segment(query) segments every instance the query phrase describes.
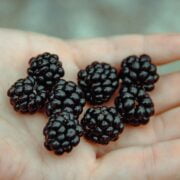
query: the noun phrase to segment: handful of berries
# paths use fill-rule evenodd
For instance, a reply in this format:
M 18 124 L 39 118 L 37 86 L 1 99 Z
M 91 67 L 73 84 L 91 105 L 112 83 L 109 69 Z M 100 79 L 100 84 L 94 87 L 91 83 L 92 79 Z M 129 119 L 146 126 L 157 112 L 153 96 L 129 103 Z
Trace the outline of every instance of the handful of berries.
M 7 93 L 10 99 L 10 102 L 16 111 L 23 113 L 35 113 L 41 109 L 45 110 L 49 120 L 44 129 L 43 133 L 45 137 L 45 141 L 44 145 L 48 150 L 53 151 L 57 154 L 60 155 L 66 152 L 70 152 L 73 148 L 79 144 L 82 134 L 87 139 L 96 143 L 103 144 L 107 144 L 111 141 L 115 141 L 123 131 L 124 127 L 124 123 L 130 124 L 136 126 L 148 123 L 149 119 L 154 113 L 154 105 L 147 91 L 153 90 L 155 82 L 157 82 L 159 76 L 155 65 L 151 63 L 151 59 L 148 55 L 134 56 L 130 56 L 123 60 L 119 74 L 116 69 L 107 63 L 94 62 L 78 72 L 78 84 L 62 79 L 64 75 L 64 70 L 58 56 L 54 54 L 44 53 L 30 59 L 29 63 L 29 67 L 27 71 L 28 76 L 26 78 L 17 80 L 10 88 Z M 115 92 L 119 85 L 121 81 L 121 85 L 118 96 L 115 100 L 115 107 L 107 107 L 100 104 L 109 101 L 112 96 Z M 80 123 L 78 119 L 83 110 L 86 102 L 95 105 L 102 105 L 100 106 L 95 106 L 87 109 Z

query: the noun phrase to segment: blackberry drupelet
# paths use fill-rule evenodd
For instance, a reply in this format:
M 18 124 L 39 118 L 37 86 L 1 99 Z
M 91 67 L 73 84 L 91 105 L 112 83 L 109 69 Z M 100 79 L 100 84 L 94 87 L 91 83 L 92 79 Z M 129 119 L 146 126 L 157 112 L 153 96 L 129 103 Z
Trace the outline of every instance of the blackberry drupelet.
M 78 76 L 78 83 L 81 88 L 85 94 L 85 96 L 86 100 L 95 105 L 97 104 L 101 104 L 109 100 L 115 91 L 118 86 L 119 82 L 118 77 L 117 70 L 109 65 L 110 64 L 95 62 L 91 63 L 93 64 L 87 66 L 86 69 L 82 70 L 79 71 Z
M 157 69 L 155 65 L 151 63 L 151 59 L 150 56 L 146 55 L 142 55 L 139 57 L 135 56 L 130 56 L 123 60 L 121 67 L 120 75 L 120 79 L 121 79 L 123 84 L 133 84 L 138 85 L 142 87 L 147 91 L 150 91 L 154 89 L 154 85 L 157 80 L 159 79 L 159 75 L 157 73 Z
M 74 82 L 70 81 L 66 81 L 62 79 L 60 79 L 56 85 L 53 88 L 50 94 L 48 102 L 46 107 L 46 111 L 48 116 L 52 115 L 52 113 L 59 113 L 64 110 L 71 112 L 77 117 L 82 113 L 85 102 L 84 95 L 82 91 Z
M 49 151 L 53 151 L 57 154 L 60 155 L 64 153 L 65 152 L 69 153 L 73 148 L 74 147 L 78 145 L 80 141 L 80 138 L 83 134 L 83 130 L 81 126 L 78 121 L 73 114 L 65 111 L 64 110 L 61 114 L 57 114 L 57 113 L 50 116 L 49 121 L 45 127 L 43 133 L 45 137 L 45 141 L 44 145 Z
M 38 83 L 43 85 L 47 88 L 51 88 L 60 78 L 64 76 L 64 70 L 62 66 L 62 64 L 59 60 L 59 58 L 57 55 L 48 53 L 45 53 L 41 54 L 36 57 L 31 58 L 29 62 L 30 67 L 28 69 L 28 75 L 32 76 Z
M 150 116 L 152 116 L 154 113 L 154 106 L 152 101 L 150 97 L 146 91 L 143 88 L 135 86 L 136 85 L 131 85 L 129 86 L 123 86 L 120 90 L 120 95 L 115 99 L 115 103 L 116 107 L 120 114 L 122 114 L 124 122 L 135 126 L 146 124 L 149 122 Z
M 10 102 L 13 106 L 16 111 L 19 111 L 24 113 L 28 112 L 33 113 L 42 108 L 45 104 L 46 99 L 47 97 L 47 93 L 44 86 L 40 85 L 37 84 L 35 80 L 31 77 L 30 76 L 25 79 L 20 79 L 13 84 L 8 91 L 8 93 L 7 93 L 10 98 Z
M 118 139 L 119 134 L 123 132 L 124 127 L 121 116 L 118 112 L 114 107 L 106 107 L 102 106 L 104 107 L 97 107 L 89 108 L 86 112 L 81 122 L 82 126 L 84 130 L 84 134 L 87 139 L 92 141 L 96 143 L 103 144 L 103 145 L 107 144 L 111 141 L 114 141 Z

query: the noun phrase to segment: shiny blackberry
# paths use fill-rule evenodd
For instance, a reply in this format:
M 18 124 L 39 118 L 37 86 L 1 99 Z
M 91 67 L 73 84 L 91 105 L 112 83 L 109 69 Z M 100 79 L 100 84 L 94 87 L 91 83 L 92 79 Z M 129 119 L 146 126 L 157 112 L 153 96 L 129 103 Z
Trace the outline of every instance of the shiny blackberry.
M 77 117 L 82 113 L 85 102 L 84 95 L 82 91 L 74 82 L 70 81 L 66 81 L 62 79 L 61 78 L 53 88 L 49 96 L 49 97 L 46 108 L 47 115 L 49 116 L 53 113 L 59 113 L 65 109 L 66 111 L 71 112 Z
M 24 113 L 29 112 L 29 113 L 33 113 L 37 111 L 42 108 L 45 104 L 46 99 L 47 97 L 47 93 L 44 86 L 40 85 L 37 84 L 35 80 L 31 77 L 27 77 L 26 79 L 20 79 L 13 84 L 8 91 L 8 93 L 7 93 L 10 98 L 10 102 L 13 106 L 16 111 L 19 111 Z
M 89 108 L 86 112 L 81 122 L 82 126 L 84 130 L 84 134 L 87 139 L 96 143 L 103 144 L 107 144 L 111 141 L 114 141 L 118 139 L 119 134 L 123 132 L 124 127 L 121 116 L 118 112 L 114 107 L 92 107 L 94 108 Z
M 43 133 L 45 137 L 45 141 L 44 146 L 50 151 L 54 151 L 55 153 L 56 154 L 61 155 L 66 152 L 69 153 L 73 148 L 79 144 L 80 140 L 80 138 L 83 134 L 83 130 L 78 121 L 73 114 L 65 111 L 64 111 L 60 114 L 55 114 L 51 115 L 48 122 L 43 131 Z
M 154 113 L 154 106 L 152 101 L 150 97 L 146 91 L 143 88 L 132 85 L 128 86 L 123 86 L 120 90 L 120 94 L 115 100 L 115 104 L 117 109 L 120 114 L 122 114 L 124 122 L 135 126 L 146 124 L 149 122 L 150 116 L 152 116 Z
M 109 65 L 110 64 L 95 62 L 92 63 L 92 64 L 86 67 L 86 69 L 82 70 L 79 71 L 78 76 L 78 83 L 81 88 L 85 94 L 85 96 L 86 100 L 95 105 L 97 104 L 101 104 L 109 100 L 115 91 L 118 86 L 119 82 L 118 77 L 117 70 Z
M 62 64 L 59 60 L 59 58 L 57 55 L 48 53 L 45 53 L 41 54 L 36 57 L 31 58 L 29 62 L 30 67 L 28 69 L 28 75 L 32 76 L 39 84 L 43 85 L 47 88 L 51 88 L 60 78 L 64 76 L 64 70 L 62 66 Z
M 152 64 L 150 56 L 146 55 L 142 55 L 139 57 L 135 56 L 130 56 L 123 60 L 121 67 L 120 75 L 120 79 L 121 79 L 123 84 L 133 84 L 138 85 L 142 87 L 147 91 L 150 91 L 154 89 L 154 85 L 157 81 L 159 79 L 159 75 L 157 73 L 157 69 L 155 65 L 153 64 Z

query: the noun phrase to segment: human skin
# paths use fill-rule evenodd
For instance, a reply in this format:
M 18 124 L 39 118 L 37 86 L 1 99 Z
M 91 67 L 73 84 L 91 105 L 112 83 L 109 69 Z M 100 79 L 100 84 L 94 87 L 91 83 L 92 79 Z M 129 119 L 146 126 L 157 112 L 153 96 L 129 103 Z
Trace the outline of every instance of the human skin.
M 66 41 L 59 39 L 33 33 L 16 31 L 1 29 L 0 32 L 0 134 L 0 179 L 3 180 L 62 180 L 117 180 L 121 179 L 130 180 L 159 180 L 180 179 L 180 72 L 173 73 L 161 76 L 154 90 L 150 93 L 155 105 L 155 114 L 151 119 L 148 125 L 136 127 L 126 126 L 124 131 L 116 142 L 113 142 L 106 146 L 91 143 L 82 138 L 80 143 L 71 153 L 57 156 L 52 153 L 47 151 L 43 146 L 44 139 L 42 131 L 48 119 L 43 113 L 37 113 L 33 115 L 16 113 L 13 109 L 6 94 L 9 87 L 18 79 L 26 77 L 26 70 L 28 66 L 28 60 L 32 57 L 44 52 L 48 52 L 55 53 L 59 55 L 66 73 L 64 79 L 76 81 L 77 72 L 93 61 L 97 60 L 109 63 L 118 68 L 123 58 L 133 54 L 139 55 L 145 53 L 150 55 L 156 65 L 162 65 L 180 59 L 180 35 L 176 34 L 152 35 L 143 36 L 139 35 L 118 36 L 109 38 L 100 38 L 85 40 L 72 40 Z M 108 105 L 113 104 L 110 101 Z

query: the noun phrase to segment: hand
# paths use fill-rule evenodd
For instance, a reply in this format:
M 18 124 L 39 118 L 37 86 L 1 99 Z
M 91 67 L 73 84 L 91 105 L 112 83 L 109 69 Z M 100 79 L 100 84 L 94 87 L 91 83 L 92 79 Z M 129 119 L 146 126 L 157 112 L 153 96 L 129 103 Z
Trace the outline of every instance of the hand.
M 66 72 L 65 79 L 76 81 L 77 73 L 80 68 L 83 68 L 95 60 L 111 63 L 113 66 L 120 67 L 120 61 L 128 55 L 145 53 L 151 56 L 155 64 L 160 65 L 177 60 L 180 56 L 180 35 L 161 35 L 143 36 L 137 35 L 123 36 L 119 36 L 111 38 L 99 38 L 90 40 L 74 41 L 64 41 L 57 39 L 31 33 L 20 32 L 8 30 L 0 30 L 0 70 L 1 74 L 0 79 L 0 180 L 9 180 L 13 179 L 22 180 L 42 179 L 53 180 L 59 179 L 64 180 L 76 179 L 79 180 L 108 180 L 131 179 L 135 180 L 154 179 L 162 180 L 169 179 L 180 179 L 180 73 L 174 73 L 161 76 L 157 84 L 155 89 L 151 94 L 155 104 L 156 113 L 151 119 L 149 124 L 145 126 L 135 127 L 126 127 L 123 133 L 116 142 L 112 142 L 107 146 L 92 144 L 81 138 L 80 144 L 69 154 L 65 154 L 62 156 L 57 156 L 47 151 L 43 146 L 44 139 L 42 131 L 48 119 L 45 115 L 38 113 L 34 115 L 22 114 L 15 112 L 10 104 L 6 93 L 9 87 L 18 79 L 26 76 L 26 71 L 30 57 L 35 56 L 46 51 L 59 54 Z

